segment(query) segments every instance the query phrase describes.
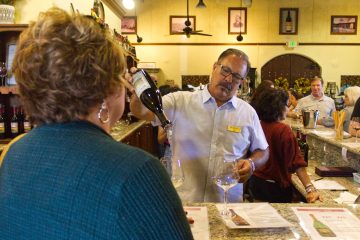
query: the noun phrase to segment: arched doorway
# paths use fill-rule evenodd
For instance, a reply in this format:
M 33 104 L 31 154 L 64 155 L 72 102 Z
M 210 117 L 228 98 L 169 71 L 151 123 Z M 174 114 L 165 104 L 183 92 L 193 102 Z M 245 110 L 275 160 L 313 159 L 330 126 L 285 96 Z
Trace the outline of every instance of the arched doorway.
M 268 61 L 261 69 L 261 81 L 266 80 L 270 80 L 274 81 L 276 79 L 280 77 L 288 79 L 289 87 L 293 87 L 295 80 L 301 78 L 301 77 L 310 79 L 315 76 L 321 77 L 321 69 L 318 63 L 307 57 L 297 54 L 285 54 L 276 57 Z

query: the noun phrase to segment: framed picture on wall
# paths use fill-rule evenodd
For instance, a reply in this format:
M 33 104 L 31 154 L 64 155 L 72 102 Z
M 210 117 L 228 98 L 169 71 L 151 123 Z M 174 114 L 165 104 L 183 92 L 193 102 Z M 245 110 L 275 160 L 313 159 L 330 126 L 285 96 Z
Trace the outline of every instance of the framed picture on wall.
M 357 33 L 357 16 L 337 16 L 333 15 L 335 16 L 331 16 L 331 34 L 345 34 L 356 35 Z
M 298 8 L 280 8 L 280 12 L 279 29 L 279 34 L 282 35 L 297 35 L 298 31 Z
M 6 50 L 6 59 L 7 77 L 7 85 L 16 85 L 16 81 L 14 76 L 11 70 L 12 63 L 15 55 L 16 47 L 16 42 L 10 42 L 12 43 L 7 43 Z
M 182 34 L 184 28 L 186 27 L 185 22 L 187 19 L 187 17 L 185 16 L 170 16 L 170 35 L 178 34 Z M 196 17 L 194 16 L 189 16 L 189 19 L 191 23 L 191 27 L 193 31 L 196 31 Z
M 137 17 L 135 16 L 126 16 L 122 18 L 121 23 L 121 33 L 124 34 L 136 34 L 137 32 Z
M 228 34 L 238 34 L 241 32 L 242 34 L 246 34 L 247 30 L 247 8 L 242 8 L 238 7 L 240 8 L 228 8 Z

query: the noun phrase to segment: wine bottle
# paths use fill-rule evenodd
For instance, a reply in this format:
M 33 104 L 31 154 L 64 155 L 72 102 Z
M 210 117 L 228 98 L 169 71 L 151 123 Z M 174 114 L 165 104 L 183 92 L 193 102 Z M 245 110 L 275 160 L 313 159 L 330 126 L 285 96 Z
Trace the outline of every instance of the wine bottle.
M 301 134 L 301 137 L 299 142 L 298 142 L 300 149 L 301 152 L 305 161 L 308 162 L 308 158 L 309 146 L 306 141 L 306 134 Z
M 4 106 L 0 104 L 0 139 L 4 139 L 5 137 L 5 126 L 4 111 Z
M 11 128 L 11 137 L 13 137 L 13 138 L 17 136 L 19 132 L 18 125 L 19 127 L 18 121 L 16 107 L 12 107 L 12 112 L 13 112 L 10 124 Z
M 288 32 L 292 32 L 293 26 L 292 19 L 290 13 L 290 9 L 287 14 L 287 16 L 285 20 L 285 31 Z
M 310 216 L 313 220 L 313 226 L 318 233 L 323 237 L 336 237 L 336 234 L 326 225 L 320 221 L 312 214 L 310 214 Z
M 150 76 L 146 71 L 142 69 L 138 69 L 138 71 L 133 74 L 133 85 L 135 89 L 136 94 L 144 105 L 146 107 L 156 115 L 160 121 L 162 126 L 165 130 L 172 124 L 167 118 L 164 113 L 162 106 L 162 100 L 160 92 L 152 80 Z
M 23 123 L 24 127 L 24 132 L 27 133 L 32 129 L 32 127 L 27 115 L 25 113 L 24 115 L 24 119 Z
M 301 140 L 301 133 L 300 128 L 296 128 L 296 138 L 298 142 Z

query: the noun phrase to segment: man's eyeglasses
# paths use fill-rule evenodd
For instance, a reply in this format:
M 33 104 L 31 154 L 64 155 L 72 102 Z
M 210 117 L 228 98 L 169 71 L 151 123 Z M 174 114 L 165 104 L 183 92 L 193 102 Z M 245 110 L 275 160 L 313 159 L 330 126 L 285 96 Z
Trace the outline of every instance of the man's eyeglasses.
M 222 64 L 217 63 L 217 65 L 219 65 L 221 69 L 220 70 L 221 75 L 225 77 L 228 77 L 231 73 L 232 77 L 232 81 L 237 84 L 246 79 L 244 78 L 246 77 L 242 77 L 239 73 L 232 72 L 230 68 L 222 65 Z

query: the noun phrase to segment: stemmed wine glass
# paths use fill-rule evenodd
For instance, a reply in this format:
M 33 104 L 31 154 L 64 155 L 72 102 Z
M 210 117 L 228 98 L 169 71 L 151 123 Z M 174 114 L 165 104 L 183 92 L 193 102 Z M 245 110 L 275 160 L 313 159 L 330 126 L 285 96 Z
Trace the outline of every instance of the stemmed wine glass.
M 172 161 L 171 168 L 171 180 L 175 188 L 177 188 L 181 186 L 184 182 L 185 178 L 183 168 L 182 163 L 180 159 L 175 159 Z
M 221 215 L 228 216 L 230 213 L 227 208 L 228 196 L 228 191 L 238 183 L 238 176 L 234 173 L 235 161 L 222 160 L 219 165 L 215 168 L 213 177 L 212 177 L 215 184 L 219 187 L 223 189 L 224 193 L 224 208 L 222 212 L 221 210 Z
M 358 132 L 360 129 L 360 117 L 354 117 L 351 119 L 351 123 L 352 127 L 356 130 L 356 144 L 358 141 Z
M 0 62 L 0 86 L 5 86 L 5 80 L 7 75 L 7 71 L 6 64 L 5 62 Z

